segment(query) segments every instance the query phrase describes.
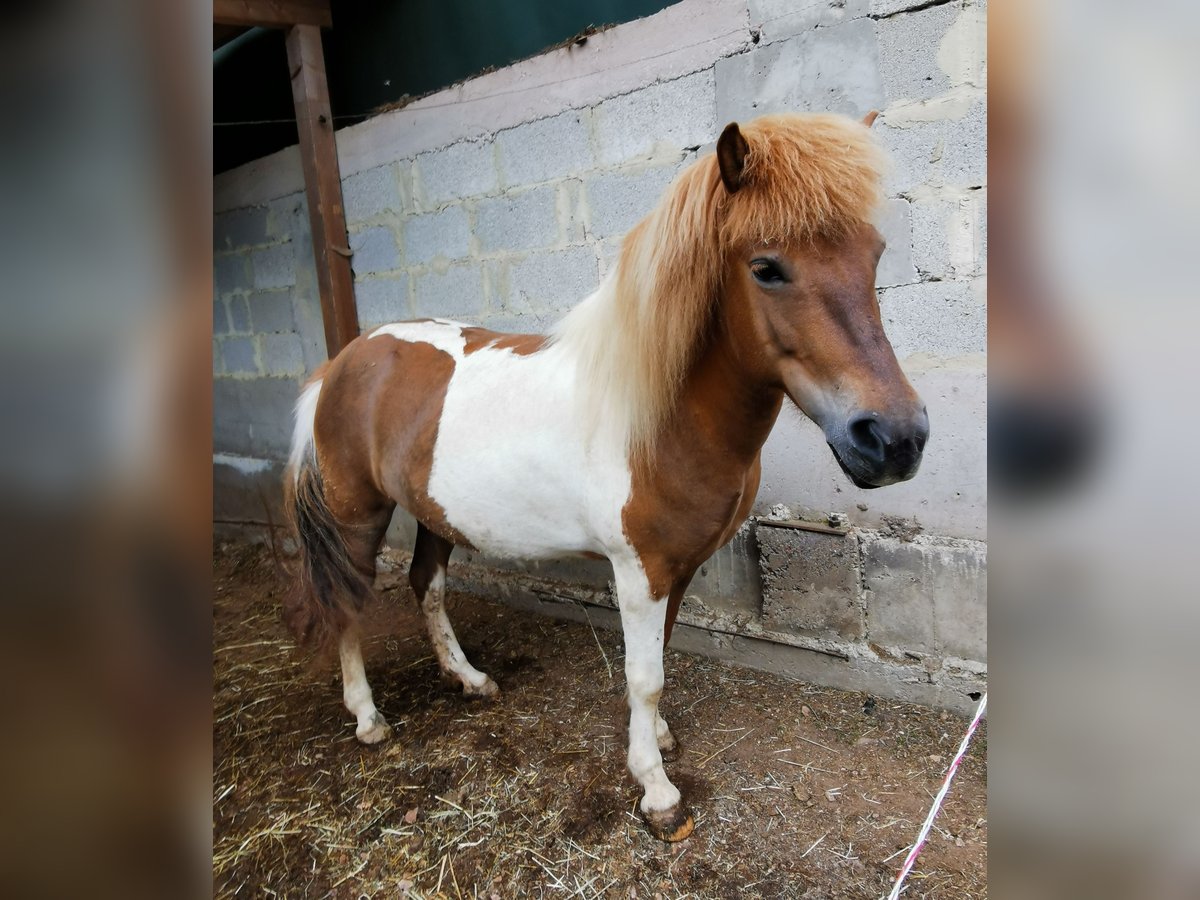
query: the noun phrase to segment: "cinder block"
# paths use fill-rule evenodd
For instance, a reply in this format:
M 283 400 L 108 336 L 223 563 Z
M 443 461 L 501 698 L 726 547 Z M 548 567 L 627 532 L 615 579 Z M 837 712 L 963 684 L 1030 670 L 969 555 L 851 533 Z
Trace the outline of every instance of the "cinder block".
M 250 275 L 247 257 L 241 254 L 218 256 L 214 258 L 214 284 L 217 294 L 224 295 L 234 292 L 248 290 L 252 283 Z
M 666 155 L 708 143 L 716 138 L 714 73 L 710 69 L 673 80 L 660 83 L 603 102 L 595 108 L 595 131 L 601 164 L 610 166 L 659 154 Z
M 443 272 L 431 271 L 413 277 L 413 292 L 414 308 L 418 316 L 460 318 L 476 322 L 483 313 L 483 287 L 482 268 L 477 262 L 452 266 Z
M 622 243 L 620 238 L 614 238 L 601 241 L 596 244 L 598 253 L 600 266 L 600 277 L 602 278 L 606 276 L 619 257 Z
M 986 184 L 986 109 L 981 101 L 969 107 L 961 117 L 927 122 L 907 123 L 902 127 L 890 123 L 885 115 L 874 127 L 877 138 L 888 153 L 893 163 L 891 170 L 885 175 L 884 188 L 889 195 L 909 194 L 924 185 L 962 187 L 977 187 Z
M 559 234 L 556 211 L 558 193 L 552 184 L 521 192 L 513 192 L 497 198 L 479 201 L 476 210 L 476 224 L 475 231 L 480 251 L 486 253 L 503 250 L 516 251 L 537 249 L 558 243 Z
M 486 317 L 485 324 L 488 329 L 499 332 L 521 334 L 540 334 L 546 332 L 550 323 L 554 320 L 554 316 L 549 314 L 530 314 L 521 315 L 490 315 Z
M 955 546 L 945 546 L 932 549 L 930 554 L 935 556 L 933 567 L 936 585 L 933 590 L 935 627 L 942 655 L 981 662 L 987 662 L 987 544 L 972 542 L 963 542 Z
M 225 301 L 221 299 L 215 299 L 213 302 L 213 335 L 224 335 L 230 333 L 230 325 L 228 311 Z
M 509 280 L 510 257 L 487 259 L 481 261 L 483 272 L 485 299 L 485 309 L 495 311 L 504 309 L 508 306 L 509 290 Z
M 864 533 L 862 540 L 864 579 L 867 589 L 867 640 L 887 649 L 986 662 L 986 548 L 982 543 L 966 541 L 940 542 L 921 537 L 911 542 Z
M 403 242 L 406 261 L 411 265 L 425 264 L 439 258 L 451 260 L 469 256 L 470 226 L 467 211 L 462 205 L 455 205 L 438 211 L 414 216 L 406 220 L 403 226 Z
M 628 172 L 612 172 L 597 175 L 586 180 L 585 188 L 590 217 L 589 235 L 598 238 L 621 237 L 655 206 L 662 194 L 678 173 L 679 165 L 668 165 Z
M 294 245 L 288 243 L 259 250 L 252 254 L 251 259 L 253 270 L 253 286 L 257 289 L 265 289 L 289 287 L 295 284 L 296 280 Z
M 354 233 L 349 236 L 350 247 L 353 252 L 352 269 L 355 275 L 370 274 L 397 269 L 401 264 L 395 236 L 391 229 L 383 227 L 377 227 Z
M 300 381 L 294 378 L 262 378 L 242 379 L 218 378 L 214 380 L 213 395 L 214 426 L 213 439 L 214 451 L 278 460 L 286 458 L 291 436 L 292 410 L 299 393 Z
M 985 275 L 987 271 L 988 249 L 987 237 L 988 233 L 988 221 L 986 187 L 977 193 L 980 195 L 976 203 L 977 215 L 976 221 L 978 229 L 976 234 L 977 240 L 976 250 L 977 254 L 976 271 Z
M 273 240 L 280 241 L 290 240 L 302 243 L 311 241 L 311 237 L 306 197 L 303 190 L 268 203 L 268 234 Z
M 731 121 L 749 119 L 765 113 L 805 111 L 837 112 L 859 117 L 874 109 L 884 109 L 884 93 L 879 71 L 879 58 L 873 24 L 869 19 L 858 19 L 835 26 L 809 31 L 746 53 L 718 60 L 716 64 L 716 120 L 718 129 Z
M 586 202 L 584 197 L 582 180 L 572 179 L 557 183 L 557 209 L 561 230 L 561 237 L 568 243 L 577 243 L 585 240 Z
M 982 198 L 980 190 L 963 197 L 946 199 L 923 199 L 912 203 L 912 214 L 914 239 L 913 260 L 919 274 L 946 279 L 967 277 L 983 272 L 986 255 L 986 217 Z
M 227 302 L 230 316 L 231 330 L 236 333 L 248 333 L 252 330 L 248 302 L 246 297 L 241 295 L 228 298 Z
M 212 337 L 212 351 L 213 375 L 218 376 L 224 374 L 224 371 L 221 358 L 221 343 L 216 337 Z
M 594 250 L 589 246 L 579 246 L 557 251 L 546 251 L 535 253 L 512 265 L 510 270 L 508 300 L 504 310 L 512 315 L 528 312 L 557 311 L 568 309 L 594 290 L 598 283 L 598 265 Z
M 396 165 L 386 165 L 354 174 L 343 179 L 342 186 L 344 211 L 348 223 L 360 222 L 386 213 L 399 214 L 404 210 L 398 183 Z
M 761 579 L 758 547 L 753 528 L 742 528 L 737 531 L 728 544 L 720 548 L 699 567 L 687 589 L 687 596 L 699 599 L 707 610 L 729 613 L 739 617 L 756 618 L 762 613 L 763 587 Z
M 937 96 L 952 87 L 950 79 L 939 65 L 938 58 L 943 37 L 962 12 L 962 3 L 955 2 L 891 16 L 877 24 L 880 70 L 887 102 L 922 100 Z
M 289 332 L 295 330 L 295 320 L 291 292 L 285 291 L 261 291 L 250 295 L 248 299 L 251 317 L 253 332 Z
M 945 122 L 945 142 L 940 161 L 939 174 L 943 184 L 952 186 L 969 187 L 979 187 L 987 184 L 987 118 L 985 102 L 981 101 L 971 107 L 963 118 Z
M 268 215 L 266 207 L 251 207 L 220 213 L 214 216 L 214 235 L 213 250 L 217 252 L 264 244 L 268 242 Z
M 496 138 L 501 176 L 504 184 L 509 187 L 528 185 L 564 177 L 591 169 L 596 164 L 588 136 L 587 110 L 569 110 L 556 116 L 528 123 L 498 133 Z
M 921 352 L 944 357 L 986 352 L 986 305 L 979 293 L 984 287 L 983 282 L 942 281 L 920 283 L 883 289 L 878 294 L 885 331 L 898 357 L 902 359 L 914 353 Z
M 870 12 L 871 0 L 820 0 L 798 3 L 794 0 L 749 0 L 749 19 L 751 28 L 759 30 L 761 45 L 803 33 L 817 27 L 828 27 L 849 20 L 866 16 Z
M 409 296 L 409 276 L 402 276 L 398 278 L 374 278 L 355 281 L 355 294 L 359 317 L 365 331 L 368 326 L 404 320 L 412 317 Z
M 877 226 L 887 245 L 876 269 L 876 287 L 884 287 L 911 283 L 917 279 L 917 272 L 913 260 L 913 232 L 908 201 L 893 198 L 883 205 Z
M 489 141 L 477 142 L 461 142 L 442 149 L 416 156 L 414 167 L 423 208 L 434 209 L 456 200 L 494 193 L 499 189 L 493 144 Z
M 864 634 L 858 542 L 854 535 L 836 536 L 760 524 L 756 531 L 763 587 L 763 624 L 770 628 L 800 633 L 822 638 L 856 640 Z
M 250 426 L 241 412 L 241 397 L 238 389 L 242 382 L 226 377 L 213 377 L 213 448 L 215 452 L 244 452 L 250 445 Z
M 928 575 L 920 569 L 925 558 L 920 551 L 895 539 L 873 538 L 863 534 L 861 546 L 864 572 L 867 640 L 893 653 L 909 652 L 924 655 L 936 655 L 937 651 L 934 629 L 934 603 L 928 588 Z
M 261 361 L 263 370 L 267 375 L 299 375 L 305 371 L 303 348 L 299 336 L 293 333 L 259 335 Z
M 229 337 L 221 342 L 221 353 L 224 372 L 231 374 L 258 374 L 259 370 L 254 342 L 252 338 L 246 337 Z
M 870 6 L 869 15 L 877 19 L 887 18 L 899 12 L 929 5 L 929 0 L 870 0 Z

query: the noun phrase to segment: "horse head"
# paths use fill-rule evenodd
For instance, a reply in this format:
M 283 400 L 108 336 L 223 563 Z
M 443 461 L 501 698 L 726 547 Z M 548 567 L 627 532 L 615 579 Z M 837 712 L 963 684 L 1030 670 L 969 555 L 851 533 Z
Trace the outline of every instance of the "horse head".
M 716 156 L 724 192 L 721 224 L 724 259 L 722 314 L 744 364 L 753 367 L 760 379 L 782 388 L 799 409 L 820 427 L 838 463 L 856 487 L 874 488 L 905 480 L 916 474 L 929 433 L 927 410 L 900 367 L 884 331 L 874 287 L 876 267 L 886 244 L 868 219 L 878 200 L 879 155 L 864 126 L 836 117 L 779 116 L 756 119 L 743 128 L 731 123 L 718 140 Z

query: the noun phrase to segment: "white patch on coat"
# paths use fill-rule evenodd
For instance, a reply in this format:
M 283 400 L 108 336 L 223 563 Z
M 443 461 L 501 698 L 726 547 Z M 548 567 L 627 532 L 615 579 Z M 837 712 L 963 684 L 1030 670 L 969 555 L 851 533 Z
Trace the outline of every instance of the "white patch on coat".
M 620 513 L 629 495 L 631 481 L 622 439 L 590 425 L 577 399 L 575 361 L 566 347 L 551 345 L 533 354 L 520 355 L 509 349 L 484 348 L 467 355 L 456 364 L 446 392 L 428 487 L 429 496 L 443 508 L 447 521 L 479 550 L 496 556 L 535 559 L 589 551 L 609 554 L 628 551 Z
M 295 421 L 288 463 L 288 468 L 294 481 L 298 479 L 301 466 L 306 456 L 312 454 L 314 428 L 316 409 L 323 380 L 318 379 L 306 386 L 301 393 L 296 403 L 294 413 Z
M 402 341 L 429 344 L 447 353 L 457 362 L 463 358 L 465 350 L 464 328 L 471 327 L 466 324 L 444 319 L 437 319 L 423 322 L 401 322 L 381 326 L 370 334 L 370 339 L 387 335 Z

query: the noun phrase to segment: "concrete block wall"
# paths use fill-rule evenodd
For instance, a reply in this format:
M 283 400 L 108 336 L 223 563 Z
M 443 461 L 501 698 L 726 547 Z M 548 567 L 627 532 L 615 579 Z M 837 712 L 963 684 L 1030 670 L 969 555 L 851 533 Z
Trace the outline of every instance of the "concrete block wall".
M 364 329 L 396 319 L 438 315 L 510 331 L 541 331 L 592 289 L 615 259 L 623 233 L 649 211 L 671 179 L 712 144 L 726 122 L 782 110 L 828 110 L 859 116 L 878 109 L 877 135 L 894 160 L 879 226 L 889 244 L 876 278 L 886 327 L 904 367 L 929 405 L 933 432 L 921 474 L 907 484 L 867 493 L 850 486 L 830 456 L 819 431 L 795 412 L 785 412 L 766 448 L 757 514 L 786 503 L 794 514 L 819 520 L 836 511 L 865 535 L 902 519 L 945 541 L 986 539 L 986 227 L 985 3 L 969 0 L 934 3 L 893 0 L 828 0 L 800 5 L 780 0 L 686 0 L 654 16 L 600 33 L 582 47 L 553 51 L 337 133 L 360 322 Z M 290 408 L 303 375 L 323 359 L 323 339 L 299 163 L 293 148 L 216 178 L 214 346 L 215 463 L 235 493 L 241 466 L 277 468 L 286 452 Z M 716 584 L 698 578 L 713 610 L 724 610 L 748 584 L 747 612 L 788 629 L 801 628 L 804 617 L 765 601 L 755 578 Z M 748 546 L 719 553 L 712 568 L 743 572 Z M 982 634 L 982 618 L 965 608 L 952 613 Z M 863 567 L 877 559 L 860 539 L 855 552 Z

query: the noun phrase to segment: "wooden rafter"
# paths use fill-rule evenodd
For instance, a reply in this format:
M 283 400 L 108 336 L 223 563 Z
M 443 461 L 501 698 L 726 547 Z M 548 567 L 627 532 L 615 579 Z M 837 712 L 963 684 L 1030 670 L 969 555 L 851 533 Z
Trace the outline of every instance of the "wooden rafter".
M 213 0 L 213 23 L 245 26 L 284 27 L 295 25 L 308 25 L 320 27 L 332 27 L 332 19 L 328 0 Z

